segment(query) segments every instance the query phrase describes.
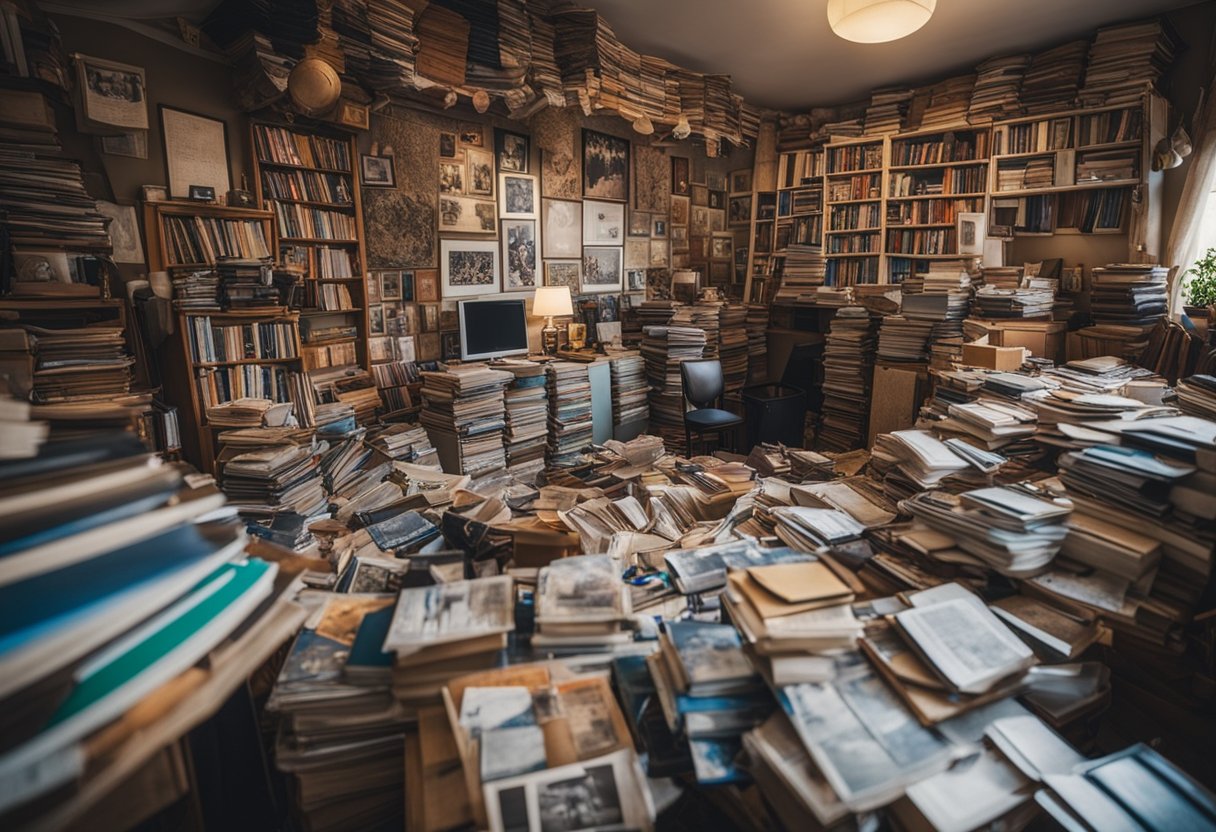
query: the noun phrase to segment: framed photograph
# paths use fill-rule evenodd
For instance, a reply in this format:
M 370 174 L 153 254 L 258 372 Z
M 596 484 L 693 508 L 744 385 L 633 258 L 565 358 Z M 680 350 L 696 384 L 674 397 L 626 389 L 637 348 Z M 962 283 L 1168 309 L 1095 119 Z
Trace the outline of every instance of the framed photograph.
M 705 169 L 704 178 L 705 183 L 710 190 L 716 190 L 725 191 L 728 186 L 728 182 L 726 174 L 720 171 Z
M 541 239 L 543 258 L 576 259 L 581 257 L 582 239 L 582 204 L 577 201 L 550 199 L 541 200 L 542 235 Z
M 668 228 L 667 219 L 656 217 L 653 221 L 651 236 L 653 238 L 666 238 L 668 233 Z
M 734 225 L 746 225 L 750 223 L 752 211 L 752 197 L 750 194 L 745 196 L 733 196 L 729 198 L 727 211 L 729 224 Z
M 959 212 L 956 222 L 958 243 L 958 255 L 963 256 L 982 256 L 986 237 L 986 214 L 982 212 Z
M 653 268 L 669 266 L 669 244 L 667 240 L 663 239 L 651 239 L 649 247 L 649 265 Z
M 687 157 L 671 157 L 672 173 L 671 194 L 686 197 L 690 195 L 691 182 L 690 161 Z
M 622 251 L 621 246 L 608 246 L 604 247 L 584 247 L 582 283 L 582 291 L 587 293 L 620 292 L 623 284 Z
M 414 271 L 414 298 L 417 303 L 434 303 L 440 301 L 439 278 L 438 270 L 433 269 L 420 269 Z
M 649 237 L 651 232 L 651 219 L 652 215 L 646 212 L 636 211 L 630 211 L 629 218 L 628 236 L 635 237 Z
M 643 239 L 635 238 L 626 238 L 624 246 L 624 269 L 644 269 L 649 267 L 650 257 L 650 238 Z
M 437 361 L 441 359 L 441 343 L 439 333 L 421 333 L 416 338 L 416 353 L 418 361 Z
M 733 235 L 726 233 L 715 233 L 711 239 L 711 244 L 710 255 L 711 259 L 723 259 L 728 260 L 732 259 Z
M 443 297 L 450 298 L 497 293 L 499 284 L 499 262 L 498 255 L 499 245 L 497 241 L 478 241 L 440 238 L 440 260 Z
M 226 123 L 221 120 L 160 104 L 159 108 L 170 198 L 188 198 L 190 185 L 212 186 L 217 193 L 225 193 L 232 188 L 229 164 Z
M 470 148 L 464 151 L 467 165 L 465 182 L 467 191 L 470 195 L 493 196 L 494 182 L 493 154 L 488 151 Z
M 369 333 L 375 335 L 382 335 L 386 333 L 386 324 L 383 304 L 368 306 Z
M 499 180 L 502 208 L 501 215 L 503 219 L 535 219 L 537 215 L 537 180 L 535 176 L 511 173 L 500 173 Z
M 683 225 L 673 225 L 670 228 L 670 239 L 672 251 L 688 251 L 689 243 L 688 227 Z
M 730 282 L 733 269 L 732 264 L 724 261 L 712 261 L 709 265 L 709 279 L 712 284 L 717 285 L 725 284 Z
M 382 302 L 395 301 L 400 301 L 403 299 L 402 288 L 402 279 L 401 272 L 395 271 L 386 271 L 381 273 L 380 285 L 381 285 L 380 297 Z
M 147 130 L 149 126 L 145 74 L 143 68 L 82 55 L 76 55 L 78 87 L 81 100 L 81 113 L 87 123 L 79 126 L 82 132 L 97 132 L 91 127 L 116 127 L 131 130 Z
M 367 154 L 360 154 L 360 162 L 361 184 L 365 187 L 375 187 L 396 188 L 394 160 L 393 156 L 374 156 Z
M 623 204 L 590 200 L 584 200 L 582 204 L 583 214 L 583 245 L 621 245 L 625 236 L 625 208 Z
M 686 196 L 672 196 L 671 200 L 670 221 L 672 225 L 686 225 L 689 223 L 690 211 L 690 199 Z
M 448 132 L 440 132 L 439 137 L 439 156 L 442 158 L 455 158 L 457 154 L 457 134 Z
M 484 131 L 481 125 L 473 123 L 462 123 L 459 127 L 459 131 L 458 136 L 460 144 L 466 147 L 484 148 Z
M 497 218 L 496 205 L 494 201 L 461 196 L 439 195 L 439 206 L 438 229 L 443 232 L 478 234 L 494 234 L 497 229 Z
M 530 146 L 530 141 L 528 136 L 496 128 L 494 133 L 495 137 L 495 150 L 499 172 L 524 173 L 529 172 Z
M 711 232 L 721 232 L 726 230 L 726 213 L 724 209 L 711 209 L 708 210 Z
M 216 193 L 214 187 L 210 186 L 194 185 L 190 185 L 188 193 L 188 200 L 211 203 L 216 202 Z
M 724 210 L 726 207 L 726 195 L 725 191 L 709 189 L 708 192 L 708 204 L 711 209 L 719 209 Z
M 442 360 L 447 361 L 460 359 L 461 355 L 460 346 L 460 335 L 459 331 L 441 333 L 441 340 Z
M 583 144 L 583 193 L 585 198 L 610 200 L 623 202 L 627 200 L 630 168 L 630 144 L 628 140 L 584 128 L 582 132 Z
M 646 273 L 645 269 L 631 269 L 626 272 L 626 281 L 627 291 L 634 292 L 644 291 L 646 286 Z
M 707 236 L 710 232 L 710 227 L 709 208 L 700 206 L 693 206 L 691 215 L 690 230 L 690 236 Z
M 752 169 L 741 169 L 730 172 L 729 185 L 729 190 L 732 195 L 737 194 L 745 194 L 750 196 L 752 191 Z
M 578 293 L 581 279 L 581 260 L 544 260 L 544 281 L 546 286 L 566 286 L 570 288 L 572 293 Z
M 98 212 L 110 218 L 109 232 L 113 247 L 112 256 L 116 263 L 145 264 L 142 239 L 134 206 L 118 204 L 100 200 L 96 203 Z
M 369 130 L 370 122 L 370 110 L 369 106 L 355 102 L 343 100 L 339 109 L 338 122 L 343 125 L 361 130 Z
M 381 289 L 383 277 L 383 273 L 371 272 L 368 276 L 365 281 L 366 300 L 369 305 L 381 303 L 382 299 Z
M 503 264 L 503 287 L 503 292 L 530 291 L 538 287 L 538 257 L 535 220 L 523 220 L 503 219 L 501 239 L 503 248 L 502 260 Z
M 439 165 L 439 193 L 444 194 L 465 194 L 465 188 L 464 180 L 465 166 L 463 158 L 451 161 L 441 161 Z

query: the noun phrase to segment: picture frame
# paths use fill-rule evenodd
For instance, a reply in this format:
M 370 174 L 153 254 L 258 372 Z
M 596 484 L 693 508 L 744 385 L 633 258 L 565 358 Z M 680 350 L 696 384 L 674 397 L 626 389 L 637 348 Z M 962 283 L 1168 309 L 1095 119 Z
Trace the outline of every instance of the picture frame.
M 381 288 L 382 282 L 382 273 L 378 272 L 370 272 L 365 281 L 365 285 L 366 301 L 368 305 L 380 303 L 382 300 Z
M 711 244 L 710 255 L 711 259 L 718 259 L 731 260 L 733 256 L 733 235 L 729 233 L 715 233 L 711 238 Z
M 402 276 L 400 271 L 386 271 L 381 273 L 380 278 L 381 289 L 380 295 L 381 302 L 400 301 L 403 299 L 402 288 Z
M 370 109 L 368 105 L 346 100 L 342 100 L 337 121 L 341 125 L 361 130 L 368 130 L 370 126 Z
M 721 190 L 708 189 L 708 206 L 712 209 L 726 209 L 726 192 Z
M 144 202 L 160 202 L 169 200 L 167 186 L 151 185 L 143 185 L 141 188 L 141 200 Z
M 751 194 L 740 196 L 731 196 L 728 201 L 727 218 L 729 225 L 746 225 L 750 223 L 752 216 L 752 204 L 753 198 Z
M 733 269 L 733 265 L 725 261 L 711 261 L 709 265 L 709 279 L 712 285 L 723 285 L 730 282 Z
M 709 211 L 708 207 L 698 206 L 693 206 L 691 216 L 689 231 L 691 236 L 707 236 L 710 232 L 710 224 Z
M 460 123 L 458 130 L 458 136 L 459 144 L 465 147 L 485 148 L 484 134 L 484 130 L 481 125 L 474 123 Z
M 465 196 L 440 194 L 439 201 L 438 228 L 440 232 L 485 235 L 494 235 L 497 231 L 497 205 L 495 201 Z
M 582 204 L 583 212 L 583 245 L 609 245 L 620 246 L 625 239 L 625 206 L 620 203 L 591 200 L 584 200 Z
M 581 287 L 582 292 L 587 293 L 620 292 L 623 284 L 623 247 L 619 246 L 592 246 L 584 248 Z
M 705 169 L 704 174 L 704 182 L 711 191 L 714 190 L 725 191 L 728 187 L 728 182 L 727 175 L 721 171 Z
M 542 230 L 541 241 L 543 258 L 578 260 L 581 256 L 583 230 L 582 221 L 583 209 L 580 201 L 544 198 L 541 202 L 541 220 Z
M 499 173 L 510 173 L 525 174 L 529 172 L 530 162 L 530 140 L 528 136 L 499 128 L 495 128 L 495 153 Z
M 725 231 L 726 223 L 726 213 L 724 209 L 718 209 L 710 208 L 708 211 L 711 232 L 720 232 Z
M 584 198 L 624 202 L 628 201 L 630 172 L 630 140 L 586 128 L 582 129 L 583 191 Z
M 465 184 L 465 159 L 459 156 L 449 161 L 441 160 L 439 164 L 439 193 L 446 195 L 462 195 L 466 193 Z
M 668 224 L 665 217 L 656 216 L 652 224 L 651 237 L 654 238 L 666 239 L 668 235 Z
M 83 132 L 111 132 L 105 128 L 119 128 L 143 131 L 149 129 L 148 100 L 145 68 L 84 55 L 76 54 L 75 61 L 80 107 L 77 127 Z
M 626 289 L 630 292 L 638 292 L 645 291 L 646 285 L 646 269 L 631 269 L 626 271 Z
M 575 260 L 544 260 L 544 285 L 549 286 L 568 286 L 572 293 L 577 293 L 580 287 L 582 272 L 582 262 L 580 258 Z
M 506 172 L 499 174 L 499 192 L 501 204 L 500 219 L 537 219 L 537 202 L 539 197 L 536 177 L 532 175 Z
M 101 152 L 105 154 L 146 160 L 148 156 L 148 130 L 137 130 L 111 136 L 98 136 L 98 144 Z
M 675 195 L 688 197 L 691 192 L 691 179 L 690 160 L 686 157 L 676 157 L 671 157 L 672 176 L 671 193 Z
M 416 269 L 414 273 L 414 297 L 416 302 L 423 303 L 439 302 L 440 298 L 439 279 L 438 269 Z
M 368 306 L 368 329 L 370 334 L 377 335 L 382 335 L 386 333 L 386 324 L 383 304 L 377 304 Z
M 375 156 L 368 154 L 360 154 L 360 182 L 363 187 L 382 188 L 396 188 L 394 156 Z
M 507 292 L 534 291 L 539 285 L 539 248 L 536 237 L 537 231 L 537 222 L 533 219 L 503 219 L 501 222 L 502 230 L 500 238 L 502 246 L 502 291 Z
M 650 259 L 650 242 L 649 238 L 642 239 L 638 238 L 626 238 L 624 246 L 624 269 L 644 269 L 649 267 Z
M 471 195 L 492 197 L 494 192 L 494 167 L 493 154 L 488 151 L 472 148 L 464 149 L 466 161 L 466 174 L 465 181 L 467 192 Z
M 690 197 L 692 206 L 697 207 L 709 207 L 709 190 L 706 185 L 694 184 L 691 187 L 691 192 Z
M 746 195 L 750 197 L 752 191 L 753 173 L 751 169 L 740 169 L 731 172 L 729 176 L 729 190 L 731 195 Z
M 216 193 L 214 187 L 201 185 L 190 185 L 188 189 L 188 200 L 209 203 L 214 203 L 216 200 Z
M 649 237 L 651 233 L 651 214 L 647 212 L 630 210 L 629 215 L 629 223 L 627 235 L 631 237 Z
M 406 302 L 413 302 L 415 298 L 414 295 L 414 273 L 408 270 L 404 270 L 400 272 L 401 278 L 401 301 Z
M 649 245 L 649 266 L 652 268 L 657 268 L 668 267 L 670 260 L 670 249 L 668 240 L 664 239 L 655 239 L 651 238 Z
M 687 251 L 689 247 L 689 240 L 688 227 L 684 225 L 670 225 L 669 234 L 672 252 Z
M 448 298 L 472 296 L 497 293 L 499 285 L 499 243 L 495 240 L 473 240 L 440 238 L 440 267 L 442 296 Z
M 460 335 L 459 331 L 441 332 L 441 340 L 442 360 L 446 361 L 457 360 L 461 358 Z
M 686 196 L 673 196 L 671 197 L 670 218 L 671 225 L 688 225 L 690 216 L 691 200 Z
M 457 137 L 456 133 L 450 132 L 439 132 L 439 150 L 438 154 L 440 158 L 456 158 L 457 152 Z
M 172 198 L 187 198 L 192 185 L 213 187 L 216 193 L 225 193 L 232 188 L 228 142 L 227 125 L 224 120 L 162 104 L 159 109 L 169 195 Z
M 98 212 L 110 218 L 109 232 L 112 244 L 112 256 L 115 263 L 137 264 L 141 265 L 145 264 L 144 249 L 135 207 L 131 205 L 98 200 L 97 205 Z
M 957 250 L 960 256 L 982 256 L 986 237 L 986 212 L 959 212 L 956 218 Z

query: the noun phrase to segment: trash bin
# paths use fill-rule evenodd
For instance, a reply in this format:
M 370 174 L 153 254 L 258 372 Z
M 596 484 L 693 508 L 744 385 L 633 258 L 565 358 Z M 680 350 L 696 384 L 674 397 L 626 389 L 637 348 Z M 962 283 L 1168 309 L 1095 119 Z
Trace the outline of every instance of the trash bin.
M 807 388 L 790 383 L 796 379 L 800 380 L 812 377 L 811 368 L 816 350 L 822 352 L 822 345 L 805 344 L 795 346 L 791 352 L 780 383 L 763 384 L 745 388 L 741 391 L 747 434 L 748 449 L 760 443 L 781 443 L 791 447 L 803 447 L 804 425 L 808 404 Z

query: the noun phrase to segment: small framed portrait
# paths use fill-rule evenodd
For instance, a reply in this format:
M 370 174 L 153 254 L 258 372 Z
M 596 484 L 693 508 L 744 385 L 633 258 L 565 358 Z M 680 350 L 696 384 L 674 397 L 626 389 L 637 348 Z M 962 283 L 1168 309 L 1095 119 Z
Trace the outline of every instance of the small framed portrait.
M 369 306 L 368 311 L 369 333 L 375 335 L 382 335 L 386 333 L 386 324 L 383 304 Z
M 502 256 L 503 272 L 503 291 L 508 292 L 534 290 L 538 285 L 538 254 L 536 238 L 536 220 L 503 220 L 501 237 L 503 248 Z
M 361 182 L 364 187 L 375 187 L 396 188 L 394 161 L 392 156 L 374 156 L 367 154 L 360 154 L 360 160 Z
M 382 302 L 399 301 L 403 300 L 402 291 L 402 276 L 400 271 L 386 271 L 381 273 L 381 277 L 380 281 L 381 287 L 380 297 Z
M 468 194 L 482 196 L 492 196 L 494 185 L 493 156 L 489 151 L 471 148 L 464 151 L 466 157 L 467 167 L 465 183 Z
M 463 159 L 456 159 L 451 161 L 441 161 L 439 165 L 439 192 L 443 194 L 465 194 L 464 176 L 465 172 L 465 165 Z
M 370 108 L 364 104 L 343 100 L 339 111 L 338 122 L 345 126 L 363 130 L 369 129 L 370 123 Z
M 627 291 L 634 292 L 644 291 L 646 287 L 646 269 L 631 269 L 626 272 L 627 284 Z
M 730 260 L 732 257 L 733 235 L 726 233 L 716 233 L 711 239 L 710 257 L 713 259 L 723 259 Z
M 982 256 L 986 237 L 986 214 L 982 212 L 960 212 L 957 216 L 957 222 L 958 254 L 962 256 Z
M 666 238 L 668 234 L 668 227 L 666 218 L 660 217 L 656 217 L 653 221 L 651 235 L 652 238 Z
M 188 200 L 195 201 L 213 203 L 216 201 L 216 195 L 215 188 L 211 186 L 194 185 L 190 185 L 188 189 Z
M 462 123 L 459 128 L 459 132 L 458 136 L 460 144 L 465 147 L 484 148 L 485 144 L 484 139 L 484 131 L 481 125 L 470 123 Z
M 381 288 L 382 284 L 382 273 L 378 272 L 371 272 L 365 280 L 366 292 L 366 300 L 368 305 L 382 303 L 382 298 Z
M 421 303 L 433 303 L 440 301 L 439 280 L 438 270 L 433 269 L 420 269 L 414 271 L 414 301 Z
M 646 212 L 636 211 L 631 211 L 629 217 L 628 236 L 637 237 L 649 237 L 651 233 L 651 219 L 652 215 Z
M 499 172 L 524 173 L 529 172 L 530 141 L 528 136 L 495 128 L 495 150 Z
M 583 193 L 585 198 L 618 201 L 627 201 L 630 169 L 630 140 L 583 128 Z
M 498 178 L 498 187 L 502 202 L 502 219 L 507 220 L 527 220 L 536 219 L 536 177 L 523 173 L 499 173 Z
M 752 190 L 752 169 L 740 169 L 730 173 L 730 185 L 729 189 L 731 194 L 745 194 L 750 195 Z
M 439 135 L 439 156 L 442 158 L 455 158 L 457 153 L 457 134 L 448 132 L 441 132 Z
M 441 335 L 442 360 L 447 361 L 460 359 L 461 355 L 460 340 L 460 331 L 442 332 Z
M 683 196 L 690 196 L 691 181 L 690 160 L 685 157 L 671 157 L 672 175 L 671 194 Z
M 725 209 L 726 205 L 726 195 L 725 191 L 709 189 L 708 196 L 709 207 L 713 209 Z

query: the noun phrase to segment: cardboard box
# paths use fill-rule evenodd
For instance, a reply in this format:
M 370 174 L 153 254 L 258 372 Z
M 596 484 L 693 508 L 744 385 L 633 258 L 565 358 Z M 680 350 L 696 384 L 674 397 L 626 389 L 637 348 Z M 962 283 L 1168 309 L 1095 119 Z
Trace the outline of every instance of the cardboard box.
M 978 327 L 987 334 L 989 345 L 1006 347 L 1024 347 L 1034 356 L 1050 359 L 1058 364 L 1064 362 L 1067 330 L 1067 322 L 1058 321 L 1011 320 L 1007 321 L 997 321 L 971 318 L 967 323 Z
M 962 358 L 964 364 L 972 366 L 1002 371 L 1015 371 L 1021 367 L 1025 359 L 1025 351 L 1023 347 L 1006 347 L 987 344 L 964 344 Z
M 868 446 L 872 446 L 876 435 L 914 427 L 920 407 L 929 394 L 929 375 L 925 364 L 886 365 L 878 364 L 874 369 L 868 437 Z

